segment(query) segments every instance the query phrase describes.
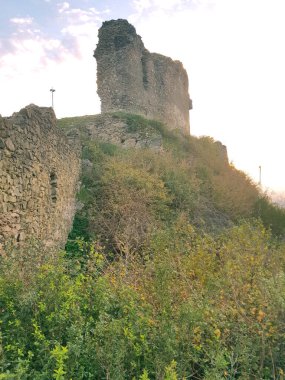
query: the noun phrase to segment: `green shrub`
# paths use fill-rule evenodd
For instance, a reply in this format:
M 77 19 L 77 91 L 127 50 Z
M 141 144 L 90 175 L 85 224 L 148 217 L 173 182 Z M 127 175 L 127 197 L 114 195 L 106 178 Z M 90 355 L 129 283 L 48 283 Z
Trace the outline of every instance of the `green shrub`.
M 0 272 L 0 323 L 1 329 L 0 352 L 0 371 L 3 379 L 98 379 L 181 379 L 185 378 L 208 379 L 258 378 L 262 379 L 281 378 L 285 369 L 284 352 L 285 277 L 284 244 L 272 240 L 269 232 L 258 222 L 247 222 L 226 230 L 217 237 L 201 233 L 181 218 L 166 229 L 157 232 L 150 244 L 150 250 L 142 259 L 137 255 L 110 261 L 106 260 L 102 251 L 92 243 L 87 246 L 83 240 L 81 248 L 88 253 L 85 265 L 75 268 L 78 258 L 58 256 L 51 258 L 36 249 L 32 251 L 11 251 L 1 259 Z
M 278 236 L 284 236 L 285 232 L 285 209 L 280 207 L 277 205 L 272 203 L 267 196 L 263 195 L 257 200 L 255 204 L 255 216 L 260 217 L 266 227 L 271 229 L 274 234 Z

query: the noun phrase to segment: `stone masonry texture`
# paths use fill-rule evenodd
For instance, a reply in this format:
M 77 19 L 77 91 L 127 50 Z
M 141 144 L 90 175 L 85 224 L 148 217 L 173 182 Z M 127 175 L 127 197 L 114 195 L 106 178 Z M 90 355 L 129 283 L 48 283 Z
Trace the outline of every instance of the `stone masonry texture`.
M 41 108 L 31 104 L 11 117 L 4 118 L 0 117 L 0 250 L 2 245 L 10 239 L 20 243 L 31 238 L 39 240 L 47 247 L 60 247 L 66 242 L 67 236 L 71 228 L 75 209 L 75 199 L 80 171 L 80 146 L 70 146 L 66 137 L 56 126 L 56 118 L 52 108 Z
M 101 100 L 101 112 L 126 111 L 130 113 L 139 114 L 151 119 L 155 119 L 164 123 L 171 129 L 179 129 L 189 135 L 189 109 L 193 108 L 188 92 L 188 78 L 187 73 L 180 62 L 156 53 L 151 53 L 145 48 L 140 36 L 136 32 L 135 28 L 124 19 L 105 21 L 99 31 L 99 40 L 94 55 L 97 61 L 97 90 Z

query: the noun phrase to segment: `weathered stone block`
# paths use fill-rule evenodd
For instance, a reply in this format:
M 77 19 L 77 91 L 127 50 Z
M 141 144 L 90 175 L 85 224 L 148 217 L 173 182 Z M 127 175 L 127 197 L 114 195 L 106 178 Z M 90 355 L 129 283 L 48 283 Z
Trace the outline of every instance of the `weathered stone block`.
M 6 146 L 10 151 L 14 151 L 15 149 L 15 147 L 11 139 L 12 138 L 8 138 L 7 140 L 6 138 Z

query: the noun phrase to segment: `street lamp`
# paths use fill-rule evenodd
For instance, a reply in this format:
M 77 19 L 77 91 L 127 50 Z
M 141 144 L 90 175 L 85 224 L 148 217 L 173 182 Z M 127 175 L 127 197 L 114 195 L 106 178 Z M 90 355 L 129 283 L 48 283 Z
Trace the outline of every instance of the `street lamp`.
M 54 108 L 54 94 L 55 90 L 56 89 L 52 88 L 50 90 L 52 97 L 52 108 Z
M 260 164 L 259 169 L 259 185 L 260 187 L 262 182 L 261 181 L 261 172 L 262 168 Z

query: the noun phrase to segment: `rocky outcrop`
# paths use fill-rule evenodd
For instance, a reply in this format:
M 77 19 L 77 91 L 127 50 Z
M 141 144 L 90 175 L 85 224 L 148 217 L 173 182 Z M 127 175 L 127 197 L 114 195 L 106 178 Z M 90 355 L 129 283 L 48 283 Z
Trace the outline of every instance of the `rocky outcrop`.
M 163 149 L 162 144 L 162 136 L 155 124 L 159 124 L 152 120 L 148 120 L 136 115 L 115 113 L 107 113 L 98 115 L 73 118 L 66 118 L 57 121 L 60 128 L 63 125 L 68 125 L 67 136 L 70 141 L 76 141 L 81 140 L 84 145 L 84 141 L 97 141 L 109 143 L 117 145 L 123 148 L 148 148 L 155 151 L 160 151 Z
M 43 242 L 45 246 L 59 247 L 65 243 L 69 231 L 71 227 L 75 210 L 75 197 L 77 189 L 80 169 L 80 148 L 75 144 L 72 148 L 63 133 L 56 126 L 56 118 L 52 108 L 41 108 L 34 105 L 30 105 L 19 112 L 8 118 L 0 118 L 0 245 L 11 239 L 18 242 L 31 238 L 36 238 Z
M 177 61 L 159 54 L 151 53 L 145 48 L 140 36 L 136 34 L 135 28 L 124 19 L 105 21 L 99 31 L 99 41 L 94 54 L 97 61 L 97 81 L 98 93 L 101 99 L 101 109 L 103 113 L 123 110 L 130 113 L 139 114 L 151 119 L 161 121 L 171 129 L 181 129 L 184 133 L 189 134 L 189 109 L 193 108 L 188 92 L 188 76 L 181 62 Z

